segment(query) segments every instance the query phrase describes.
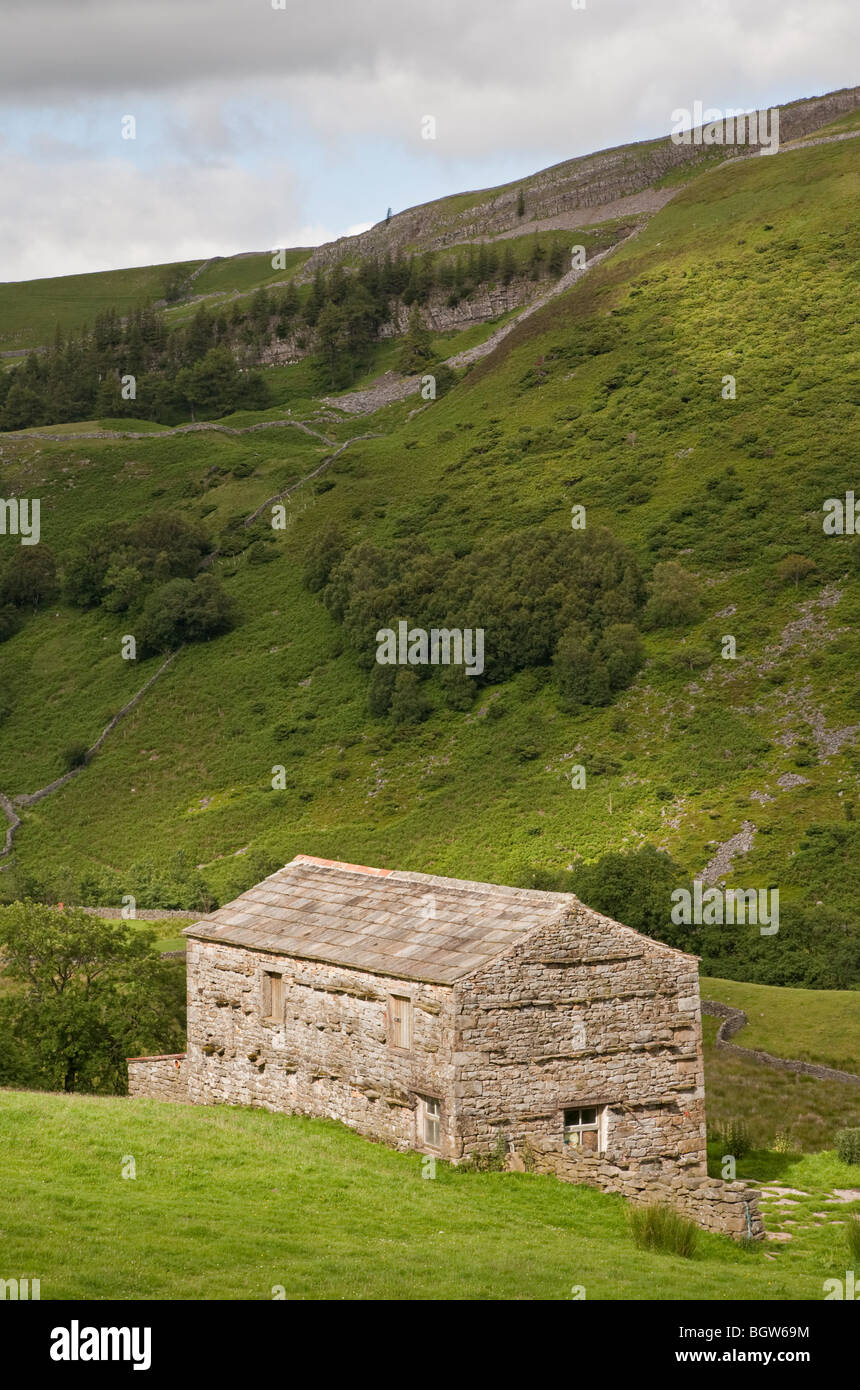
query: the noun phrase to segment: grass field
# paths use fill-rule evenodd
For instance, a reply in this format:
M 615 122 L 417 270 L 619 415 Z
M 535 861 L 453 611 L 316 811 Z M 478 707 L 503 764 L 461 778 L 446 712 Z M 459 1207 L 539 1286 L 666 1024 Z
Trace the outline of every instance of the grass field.
M 860 991 L 814 990 L 779 987 L 702 977 L 700 981 L 701 997 L 727 1004 L 746 1011 L 748 1024 L 733 1040 L 737 1045 L 766 1051 L 775 1056 L 806 1061 L 860 1074 Z
M 435 1180 L 422 1180 L 420 1156 L 396 1154 L 331 1123 L 244 1109 L 172 1106 L 155 1102 L 0 1092 L 0 1182 L 4 1191 L 3 1264 L 7 1276 L 41 1278 L 41 1298 L 202 1299 L 270 1299 L 277 1285 L 292 1299 L 567 1300 L 582 1285 L 588 1299 L 819 1299 L 825 1278 L 845 1277 L 844 1227 L 815 1222 L 784 1243 L 745 1251 L 723 1237 L 701 1235 L 694 1259 L 638 1251 L 631 1238 L 624 1200 L 547 1178 L 516 1174 L 469 1174 L 438 1163 Z M 121 1177 L 129 1156 L 135 1160 L 136 1178 Z M 848 1180 L 828 1159 L 828 1176 Z
M 821 1080 L 797 1073 L 785 1073 L 742 1059 L 736 1059 L 714 1045 L 719 1019 L 703 1017 L 706 1106 L 710 1133 L 715 1133 L 726 1123 L 736 1120 L 745 1122 L 755 1145 L 770 1148 L 781 1133 L 794 1150 L 810 1153 L 833 1148 L 836 1131 L 848 1127 L 860 1127 L 860 1085 Z M 826 1000 L 830 992 L 821 990 L 822 997 Z M 845 1027 L 844 1036 L 850 1036 L 849 1028 Z
M 0 351 L 48 344 L 52 342 L 57 324 L 66 332 L 81 328 L 86 322 L 92 327 L 95 315 L 112 307 L 124 312 L 147 301 L 161 298 L 166 278 L 174 265 L 167 264 L 21 282 L 0 283 Z M 190 274 L 202 261 L 176 263 Z

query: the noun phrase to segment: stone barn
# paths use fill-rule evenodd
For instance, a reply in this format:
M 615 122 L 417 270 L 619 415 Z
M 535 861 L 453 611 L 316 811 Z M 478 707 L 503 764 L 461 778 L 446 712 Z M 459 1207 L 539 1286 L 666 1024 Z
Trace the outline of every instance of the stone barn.
M 184 1056 L 129 1059 L 129 1093 L 197 1103 L 247 1105 L 338 1120 L 377 1141 L 453 1161 L 494 1149 L 503 1135 L 511 1166 L 531 1168 L 645 1200 L 667 1200 L 708 1228 L 758 1236 L 762 1230 L 752 1191 L 706 1177 L 703 1069 L 697 960 L 584 907 L 574 896 L 339 863 L 302 855 L 232 902 L 187 928 L 188 1050 Z

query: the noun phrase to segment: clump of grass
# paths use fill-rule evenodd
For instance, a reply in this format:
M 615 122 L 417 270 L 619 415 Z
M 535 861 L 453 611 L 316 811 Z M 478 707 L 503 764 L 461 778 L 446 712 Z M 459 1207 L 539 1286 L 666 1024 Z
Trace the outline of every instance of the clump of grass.
M 640 1249 L 660 1251 L 691 1258 L 695 1251 L 699 1233 L 694 1223 L 682 1216 L 672 1208 L 661 1204 L 633 1208 L 630 1217 L 631 1231 L 636 1244 Z
M 467 1171 L 490 1172 L 506 1171 L 509 1148 L 508 1140 L 503 1130 L 499 1129 L 497 1133 L 495 1145 L 490 1152 L 474 1152 L 459 1166 Z
M 846 1238 L 851 1259 L 856 1262 L 860 1262 L 860 1217 L 854 1215 L 849 1218 L 846 1229 Z
M 733 1118 L 720 1125 L 718 1132 L 718 1138 L 726 1153 L 731 1155 L 736 1159 L 742 1159 L 752 1149 L 752 1137 L 748 1126 L 745 1120 L 738 1118 Z

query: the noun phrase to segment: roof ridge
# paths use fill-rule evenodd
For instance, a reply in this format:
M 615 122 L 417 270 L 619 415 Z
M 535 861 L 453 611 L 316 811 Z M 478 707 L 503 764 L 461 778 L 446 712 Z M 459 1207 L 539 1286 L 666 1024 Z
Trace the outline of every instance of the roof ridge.
M 298 854 L 282 868 L 288 868 L 293 865 L 304 864 L 343 871 L 361 873 L 373 876 L 386 877 L 391 875 L 394 871 L 387 869 L 360 865 L 303 854 Z M 282 869 L 273 872 L 280 873 Z
M 298 854 L 282 868 L 286 869 L 296 865 L 302 865 L 389 878 L 397 882 L 425 883 L 440 887 L 457 888 L 491 895 L 503 893 L 529 900 L 543 901 L 556 900 L 560 904 L 579 901 L 573 893 L 552 890 L 530 889 L 517 886 L 474 880 L 467 880 L 417 871 L 395 870 L 361 865 L 304 854 Z M 274 871 L 269 877 L 276 877 L 283 869 Z

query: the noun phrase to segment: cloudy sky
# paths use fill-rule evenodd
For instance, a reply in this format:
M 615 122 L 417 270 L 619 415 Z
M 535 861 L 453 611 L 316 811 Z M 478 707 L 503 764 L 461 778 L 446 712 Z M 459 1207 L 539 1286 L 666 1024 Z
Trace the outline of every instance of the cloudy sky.
M 32 278 L 325 241 L 376 222 L 386 214 L 453 191 L 493 186 L 578 154 L 669 132 L 674 108 L 767 106 L 853 84 L 860 27 L 858 0 L 716 0 L 683 5 L 676 0 L 586 0 L 582 10 L 567 0 L 0 0 L 0 281 Z M 435 117 L 436 139 L 422 139 L 422 121 Z M 134 117 L 135 139 L 123 139 L 123 121 Z

